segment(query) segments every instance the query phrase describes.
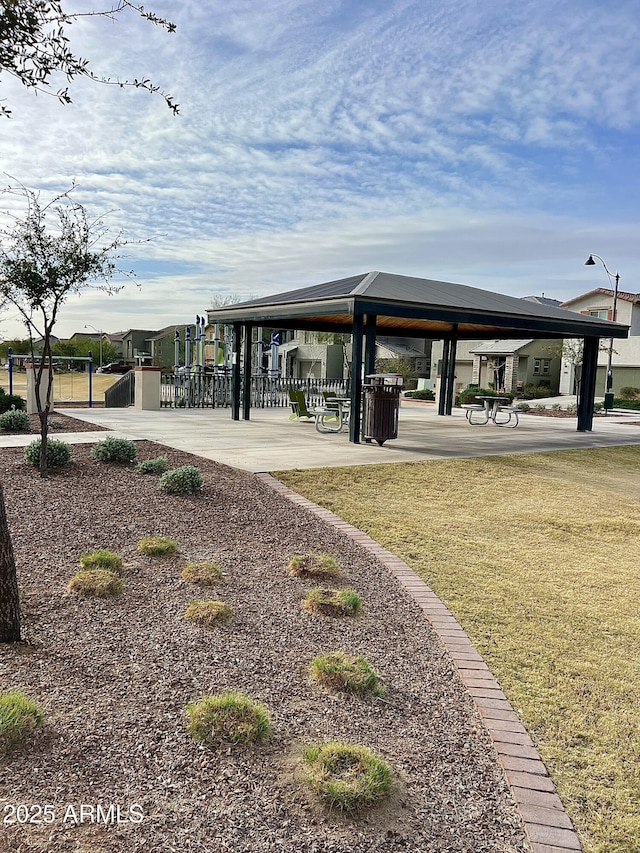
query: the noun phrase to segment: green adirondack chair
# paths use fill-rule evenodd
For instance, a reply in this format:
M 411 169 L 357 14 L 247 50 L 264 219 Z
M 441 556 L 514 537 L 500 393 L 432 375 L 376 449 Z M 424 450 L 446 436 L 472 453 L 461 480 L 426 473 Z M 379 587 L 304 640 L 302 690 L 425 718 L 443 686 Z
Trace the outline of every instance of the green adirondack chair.
M 299 390 L 289 390 L 289 397 L 292 409 L 292 413 L 289 417 L 290 420 L 299 420 L 301 419 L 314 420 L 314 416 L 309 410 L 307 406 L 304 391 Z

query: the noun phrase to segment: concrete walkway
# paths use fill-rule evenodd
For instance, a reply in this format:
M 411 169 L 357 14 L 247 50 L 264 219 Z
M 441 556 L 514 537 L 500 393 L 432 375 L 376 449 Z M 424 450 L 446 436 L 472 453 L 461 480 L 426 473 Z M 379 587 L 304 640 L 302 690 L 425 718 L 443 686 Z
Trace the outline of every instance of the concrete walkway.
M 119 437 L 150 440 L 234 467 L 253 472 L 414 461 L 442 458 L 533 452 L 631 444 L 640 444 L 640 415 L 596 418 L 592 433 L 576 432 L 576 419 L 522 415 L 516 429 L 468 425 L 462 410 L 456 409 L 451 417 L 438 417 L 434 405 L 404 401 L 400 410 L 399 437 L 380 447 L 376 444 L 350 445 L 347 434 L 319 434 L 311 422 L 288 421 L 289 410 L 281 408 L 251 410 L 251 421 L 232 422 L 229 409 L 165 409 L 151 413 L 129 409 L 64 409 L 64 413 L 109 429 Z M 106 436 L 104 432 L 56 434 L 69 443 L 94 443 Z M 34 440 L 32 436 L 1 435 L 0 447 L 23 446 Z

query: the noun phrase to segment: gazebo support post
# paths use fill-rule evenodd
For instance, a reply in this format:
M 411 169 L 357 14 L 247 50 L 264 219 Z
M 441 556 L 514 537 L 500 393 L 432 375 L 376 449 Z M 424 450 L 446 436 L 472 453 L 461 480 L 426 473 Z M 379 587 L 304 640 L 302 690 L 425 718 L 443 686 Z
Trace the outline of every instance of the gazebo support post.
M 351 411 L 349 427 L 350 431 L 349 440 L 353 443 L 360 443 L 361 432 L 362 398 L 363 339 L 363 314 L 354 314 L 352 330 L 351 403 Z
M 457 341 L 454 336 L 449 343 L 449 360 L 446 381 L 445 410 L 444 414 L 450 416 L 452 413 L 453 401 L 455 393 L 455 371 L 456 357 Z M 454 326 L 454 335 L 457 330 L 457 326 Z
M 442 363 L 440 370 L 440 384 L 438 402 L 438 415 L 446 415 L 446 403 L 447 379 L 449 372 L 450 346 L 450 339 L 446 338 L 443 341 Z
M 231 385 L 232 397 L 232 419 L 236 421 L 240 419 L 240 400 L 241 378 L 241 347 L 242 323 L 233 323 L 233 340 L 232 363 Z
M 582 373 L 577 415 L 577 431 L 592 431 L 596 383 L 599 339 L 594 337 L 584 337 Z
M 376 341 L 376 315 L 366 315 L 365 336 L 364 367 L 364 373 L 365 377 L 375 373 Z M 369 438 L 365 438 L 365 443 L 370 444 L 373 440 Z
M 248 323 L 245 324 L 244 345 L 244 358 L 243 362 L 244 374 L 244 379 L 242 395 L 243 413 L 243 420 L 250 420 L 251 394 L 252 360 L 252 332 L 253 326 Z

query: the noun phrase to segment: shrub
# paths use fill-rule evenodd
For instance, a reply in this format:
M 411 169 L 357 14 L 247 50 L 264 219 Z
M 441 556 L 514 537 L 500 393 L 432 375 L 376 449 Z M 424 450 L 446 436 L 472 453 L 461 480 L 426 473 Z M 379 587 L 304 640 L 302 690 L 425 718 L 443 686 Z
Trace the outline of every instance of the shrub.
M 429 389 L 419 389 L 421 390 L 410 391 L 406 391 L 404 394 L 405 397 L 411 398 L 419 400 L 433 401 L 435 398 L 434 392 Z
M 630 399 L 614 398 L 614 408 L 622 408 L 632 410 L 640 410 L 640 400 Z
M 365 657 L 348 655 L 343 652 L 334 652 L 318 656 L 313 660 L 310 666 L 310 675 L 313 680 L 331 689 L 351 692 L 363 695 L 369 693 L 379 695 L 383 692 L 380 679 Z
M 8 410 L 0 415 L 0 429 L 6 431 L 19 431 L 28 430 L 30 425 L 29 415 L 25 412 L 20 410 Z
M 89 597 L 96 597 L 101 598 L 120 595 L 124 588 L 124 580 L 112 571 L 101 569 L 91 569 L 82 571 L 73 576 L 68 585 L 68 590 Z
M 47 453 L 46 458 L 48 467 L 62 467 L 68 464 L 71 454 L 69 445 L 65 442 L 53 439 L 47 440 Z M 39 438 L 32 442 L 25 448 L 24 455 L 26 462 L 34 466 L 39 466 L 40 462 L 41 439 Z
M 41 726 L 44 718 L 41 708 L 21 691 L 11 691 L 0 694 L 0 754 L 5 752 L 25 738 L 29 734 Z
M 162 556 L 177 552 L 177 546 L 175 542 L 168 537 L 162 536 L 146 536 L 141 539 L 138 544 L 138 548 L 140 552 L 148 556 Z
M 543 385 L 541 380 L 541 382 L 538 386 L 530 383 L 525 385 L 520 397 L 526 399 L 537 399 L 546 398 L 553 395 L 551 394 L 550 387 Z
M 206 696 L 197 702 L 188 704 L 186 711 L 190 719 L 189 732 L 195 740 L 212 745 L 217 745 L 225 743 L 242 744 L 263 740 L 271 731 L 271 721 L 267 709 L 239 692 L 225 692 L 214 696 Z
M 26 407 L 26 402 L 22 397 L 16 394 L 10 394 L 2 393 L 0 396 L 0 413 L 4 413 L 13 409 L 18 410 L 24 410 Z
M 186 465 L 163 473 L 161 477 L 159 486 L 162 491 L 171 494 L 193 494 L 197 492 L 201 489 L 203 481 L 200 471 L 195 466 Z
M 226 582 L 224 572 L 213 562 L 209 561 L 202 561 L 200 562 L 188 563 L 182 570 L 181 576 L 184 581 L 197 584 L 204 586 L 210 586 Z
M 130 463 L 134 461 L 136 457 L 136 447 L 134 442 L 126 439 L 116 438 L 110 436 L 98 442 L 91 450 L 91 455 L 94 460 L 98 462 L 117 463 Z
M 55 418 L 48 421 L 48 425 L 50 429 L 62 429 L 65 425 L 63 421 Z
M 100 569 L 112 571 L 117 571 L 121 569 L 123 564 L 122 558 L 117 554 L 105 549 L 100 549 L 91 553 L 83 554 L 80 559 L 81 564 L 84 570 Z
M 217 622 L 222 623 L 228 621 L 232 614 L 232 608 L 228 605 L 221 601 L 194 600 L 188 605 L 183 616 L 187 619 L 201 625 L 210 626 Z
M 620 388 L 619 398 L 623 400 L 633 400 L 640 399 L 640 388 L 635 387 L 631 386 L 625 386 Z
M 145 460 L 139 463 L 137 467 L 137 471 L 142 474 L 160 475 L 167 471 L 168 467 L 167 456 L 161 456 L 154 459 Z
M 351 589 L 339 589 L 316 588 L 309 591 L 302 604 L 306 609 L 333 616 L 354 615 L 358 612 L 361 606 L 361 600 L 355 591 Z
M 520 402 L 522 403 L 518 403 L 516 408 L 520 411 L 524 413 L 530 411 L 531 407 L 528 403 L 524 402 Z
M 289 573 L 294 576 L 304 576 L 318 578 L 336 578 L 340 576 L 340 569 L 334 557 L 327 554 L 315 554 L 311 553 L 302 555 L 294 555 L 289 564 L 288 569 Z
M 311 745 L 304 750 L 303 757 L 307 767 L 306 783 L 331 807 L 347 812 L 352 812 L 364 807 L 371 806 L 391 793 L 393 774 L 388 764 L 376 757 L 367 747 L 334 741 L 321 745 Z
M 479 396 L 496 396 L 507 397 L 511 400 L 513 400 L 514 394 L 513 392 L 501 392 L 499 393 L 491 389 L 484 389 L 474 386 L 470 386 L 459 393 L 456 397 L 455 401 L 456 405 L 468 404 L 477 402 L 476 397 Z

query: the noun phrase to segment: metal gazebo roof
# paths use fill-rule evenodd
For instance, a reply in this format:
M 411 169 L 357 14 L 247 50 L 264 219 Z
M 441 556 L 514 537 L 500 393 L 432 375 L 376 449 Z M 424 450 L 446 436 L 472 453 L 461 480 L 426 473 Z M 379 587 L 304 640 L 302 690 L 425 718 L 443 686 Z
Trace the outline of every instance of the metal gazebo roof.
M 244 383 L 242 393 L 243 418 L 249 419 L 250 410 L 251 346 L 251 328 L 255 326 L 352 333 L 352 365 L 350 441 L 360 442 L 362 398 L 362 374 L 374 373 L 376 334 L 439 339 L 444 340 L 442 376 L 438 414 L 451 414 L 454 386 L 456 342 L 461 339 L 542 339 L 584 338 L 581 393 L 578 405 L 578 431 L 591 430 L 592 422 L 599 339 L 624 338 L 628 336 L 628 326 L 559 308 L 459 284 L 374 271 L 207 311 L 209 323 L 234 324 L 234 354 L 232 418 L 240 419 L 242 337 L 244 328 Z
M 621 324 L 460 284 L 374 271 L 342 279 L 256 299 L 209 311 L 209 323 L 245 323 L 303 329 L 351 332 L 354 315 L 375 315 L 377 331 L 384 334 L 439 338 L 455 334 L 458 339 L 521 338 L 626 337 L 629 329 Z

